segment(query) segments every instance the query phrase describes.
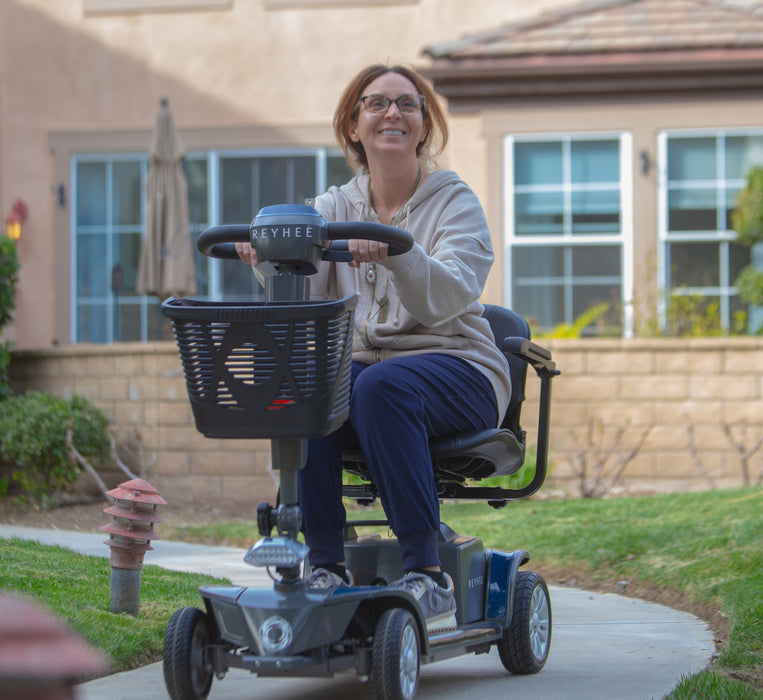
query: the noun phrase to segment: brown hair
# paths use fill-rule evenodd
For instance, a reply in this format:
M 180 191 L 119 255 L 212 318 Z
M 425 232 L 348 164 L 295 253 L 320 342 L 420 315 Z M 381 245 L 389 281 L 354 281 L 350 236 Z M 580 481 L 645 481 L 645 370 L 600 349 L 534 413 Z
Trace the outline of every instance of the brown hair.
M 366 87 L 380 76 L 390 72 L 401 75 L 410 80 L 425 100 L 422 112 L 425 125 L 428 127 L 426 136 L 417 148 L 417 157 L 431 161 L 444 150 L 448 137 L 447 119 L 438 102 L 436 94 L 430 84 L 415 70 L 399 65 L 387 66 L 379 64 L 370 66 L 360 71 L 351 81 L 342 94 L 334 115 L 334 130 L 336 139 L 348 162 L 353 169 L 369 167 L 364 147 L 361 143 L 352 141 L 349 135 L 352 124 L 357 121 L 361 97 Z

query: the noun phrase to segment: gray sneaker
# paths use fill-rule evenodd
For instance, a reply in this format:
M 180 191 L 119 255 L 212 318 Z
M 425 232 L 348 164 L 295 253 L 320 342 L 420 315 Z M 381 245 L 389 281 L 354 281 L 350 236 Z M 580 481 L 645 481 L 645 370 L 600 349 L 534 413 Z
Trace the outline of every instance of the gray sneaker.
M 391 583 L 390 587 L 406 591 L 411 594 L 420 606 L 425 618 L 428 632 L 442 631 L 456 629 L 457 625 L 456 616 L 456 605 L 451 576 L 445 574 L 448 584 L 447 588 L 443 588 L 436 584 L 431 577 L 421 573 L 408 573 L 402 578 Z
M 350 582 L 348 583 L 340 576 L 324 568 L 317 568 L 307 576 L 307 581 L 309 590 L 319 592 L 331 593 L 338 588 L 344 588 L 352 586 L 353 582 L 351 572 L 347 571 Z

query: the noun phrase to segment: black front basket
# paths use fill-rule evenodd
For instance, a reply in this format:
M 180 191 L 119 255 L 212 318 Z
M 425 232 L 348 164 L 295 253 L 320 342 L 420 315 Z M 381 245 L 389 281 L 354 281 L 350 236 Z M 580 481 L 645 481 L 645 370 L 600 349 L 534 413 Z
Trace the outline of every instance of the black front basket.
M 355 296 L 335 301 L 265 302 L 261 303 L 222 303 L 170 298 L 161 304 L 162 312 L 172 320 L 197 429 L 209 438 L 308 438 L 326 435 L 338 428 L 347 419 L 351 378 L 351 350 Z

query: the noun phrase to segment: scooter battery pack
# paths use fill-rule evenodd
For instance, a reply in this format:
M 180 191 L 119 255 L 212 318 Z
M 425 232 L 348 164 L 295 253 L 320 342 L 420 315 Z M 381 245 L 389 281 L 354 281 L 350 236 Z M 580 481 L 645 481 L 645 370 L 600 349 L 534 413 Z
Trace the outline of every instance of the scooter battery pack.
M 448 539 L 439 538 L 439 551 L 441 566 L 453 579 L 457 610 L 457 623 L 462 624 L 484 619 L 484 598 L 486 567 L 486 557 L 483 543 L 479 538 L 457 535 L 451 532 Z M 397 540 L 376 535 L 368 535 L 345 541 L 346 564 L 352 573 L 355 585 L 386 585 L 403 576 L 400 552 Z

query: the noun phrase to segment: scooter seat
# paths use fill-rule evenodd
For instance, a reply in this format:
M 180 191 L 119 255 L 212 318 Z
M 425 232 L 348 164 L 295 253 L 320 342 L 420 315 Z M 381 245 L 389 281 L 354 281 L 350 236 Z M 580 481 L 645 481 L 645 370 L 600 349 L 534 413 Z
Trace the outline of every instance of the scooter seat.
M 457 434 L 431 440 L 430 449 L 435 473 L 445 476 L 449 474 L 458 478 L 481 479 L 493 476 L 503 476 L 515 473 L 523 465 L 525 454 L 524 444 L 509 430 L 501 428 L 494 428 L 477 432 Z
M 463 481 L 467 479 L 475 480 L 487 478 L 491 476 L 505 476 L 515 473 L 523 465 L 525 454 L 524 444 L 509 430 L 502 428 L 494 428 L 476 432 L 455 434 L 431 440 L 429 444 L 436 479 Z M 366 479 L 370 479 L 361 448 L 357 445 L 343 450 L 343 460 L 345 469 Z

